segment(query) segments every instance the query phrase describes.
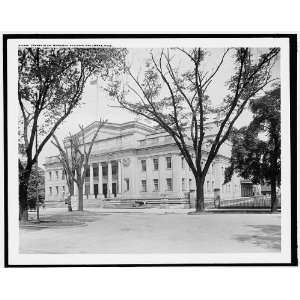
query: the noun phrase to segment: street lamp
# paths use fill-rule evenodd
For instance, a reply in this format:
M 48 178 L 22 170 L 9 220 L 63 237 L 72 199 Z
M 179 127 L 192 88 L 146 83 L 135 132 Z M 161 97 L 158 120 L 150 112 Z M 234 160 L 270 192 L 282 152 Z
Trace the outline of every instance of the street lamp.
M 39 184 L 38 179 L 39 181 L 38 164 L 38 157 L 37 153 L 38 149 L 38 124 L 36 127 L 36 157 L 37 155 L 36 162 L 36 177 L 37 175 L 36 184 L 36 205 L 37 217 L 37 221 L 40 222 L 39 215 Z

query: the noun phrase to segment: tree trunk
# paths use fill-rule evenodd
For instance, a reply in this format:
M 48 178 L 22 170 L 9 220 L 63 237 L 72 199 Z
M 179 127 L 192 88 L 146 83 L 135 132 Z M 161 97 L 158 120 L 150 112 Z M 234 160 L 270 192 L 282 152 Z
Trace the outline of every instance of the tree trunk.
M 28 188 L 28 179 L 27 183 L 25 183 L 23 178 L 22 182 L 19 183 L 19 220 L 24 221 L 28 221 L 28 204 L 27 200 L 28 192 L 27 186 Z
M 276 179 L 275 177 L 271 179 L 271 212 L 276 212 L 278 204 L 278 201 L 276 193 Z
M 79 211 L 83 211 L 83 186 L 84 185 L 80 184 L 78 186 L 78 209 Z
M 28 186 L 30 178 L 31 168 L 27 168 L 22 170 L 21 171 L 19 167 L 19 172 L 21 172 L 21 174 L 19 174 L 19 220 L 26 221 L 28 221 Z
M 71 200 L 74 195 L 74 184 L 70 184 L 72 185 L 68 185 L 69 190 L 69 194 L 70 194 L 67 199 L 68 210 L 69 212 L 72 211 L 72 204 Z
M 198 178 L 198 180 L 196 177 L 196 212 L 200 212 L 204 211 L 204 181 Z

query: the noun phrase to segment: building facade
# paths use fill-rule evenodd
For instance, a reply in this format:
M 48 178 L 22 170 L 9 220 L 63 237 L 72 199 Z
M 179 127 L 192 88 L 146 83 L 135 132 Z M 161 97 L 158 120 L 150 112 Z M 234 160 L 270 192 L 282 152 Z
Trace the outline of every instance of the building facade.
M 168 134 L 136 121 L 119 124 L 113 123 L 106 123 L 101 129 L 95 141 L 90 158 L 89 170 L 86 174 L 84 189 L 84 201 L 104 202 L 118 199 L 120 203 L 127 200 L 138 201 L 175 201 L 185 203 L 195 196 L 195 180 L 189 167 L 172 138 Z M 231 152 L 231 142 L 225 142 L 211 165 L 205 180 L 204 190 L 206 202 L 214 198 L 214 191 L 218 190 L 222 199 L 232 199 L 247 195 L 243 189 L 244 181 L 234 175 L 230 183 L 224 184 L 224 171 L 229 164 Z M 64 198 L 68 195 L 68 189 L 62 166 L 59 161 L 57 156 L 47 157 L 45 164 L 45 195 L 46 205 L 50 203 L 64 202 Z M 99 124 L 95 122 L 85 128 L 85 139 L 88 144 Z M 211 122 L 208 138 L 214 135 L 218 125 L 217 122 Z M 203 149 L 203 164 L 208 153 Z M 78 192 L 75 187 L 75 199 Z M 210 144 L 206 144 L 207 150 Z

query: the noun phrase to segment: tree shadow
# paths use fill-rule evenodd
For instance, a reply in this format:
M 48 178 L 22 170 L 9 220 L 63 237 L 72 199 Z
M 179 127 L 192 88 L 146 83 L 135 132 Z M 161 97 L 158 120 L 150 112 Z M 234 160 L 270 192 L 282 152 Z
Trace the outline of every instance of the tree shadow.
M 241 242 L 249 242 L 263 248 L 279 251 L 281 250 L 281 226 L 279 225 L 248 225 L 247 227 L 251 228 L 254 232 L 252 233 L 236 235 L 233 238 Z
M 110 215 L 111 214 L 85 211 L 79 212 L 81 211 L 75 211 L 71 212 L 67 212 L 64 214 L 57 214 L 45 216 L 40 217 L 40 223 L 35 220 L 27 221 L 29 222 L 20 223 L 20 228 L 22 229 L 35 231 L 40 230 L 51 228 L 63 228 L 75 226 L 76 227 L 87 226 L 89 222 L 93 222 L 99 219 L 99 217 Z

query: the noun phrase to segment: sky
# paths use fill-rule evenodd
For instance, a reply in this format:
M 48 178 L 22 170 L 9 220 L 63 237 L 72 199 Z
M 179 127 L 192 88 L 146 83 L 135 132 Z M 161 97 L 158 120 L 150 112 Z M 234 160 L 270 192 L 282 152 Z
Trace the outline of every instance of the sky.
M 82 104 L 74 110 L 74 111 L 56 131 L 57 137 L 61 140 L 70 133 L 75 133 L 79 131 L 79 124 L 86 126 L 101 118 L 106 119 L 110 122 L 121 123 L 134 120 L 136 116 L 129 112 L 115 107 L 111 107 L 114 103 L 101 86 L 105 84 L 98 79 L 98 85 L 93 85 L 89 82 L 85 87 L 82 98 Z M 234 68 L 232 54 L 228 53 L 225 57 L 223 64 L 217 73 L 207 91 L 213 105 L 220 104 L 227 90 L 225 84 L 233 73 Z M 137 48 L 135 49 L 128 49 L 127 63 L 131 66 L 132 73 L 142 75 L 143 67 L 150 56 L 151 49 Z M 224 48 L 216 48 L 212 49 L 206 49 L 207 54 L 203 63 L 203 68 L 210 72 L 214 70 L 218 64 L 225 50 Z M 39 161 L 44 164 L 46 156 L 57 155 L 57 150 L 49 141 L 45 146 L 40 154 Z M 236 122 L 236 127 L 246 126 L 251 120 L 251 114 L 246 109 Z M 186 63 L 183 58 L 179 57 L 173 62 L 184 69 Z M 280 73 L 278 61 L 273 68 L 273 76 L 279 76 Z M 158 50 L 154 49 L 152 53 L 156 54 Z M 263 50 L 257 49 L 258 53 Z

